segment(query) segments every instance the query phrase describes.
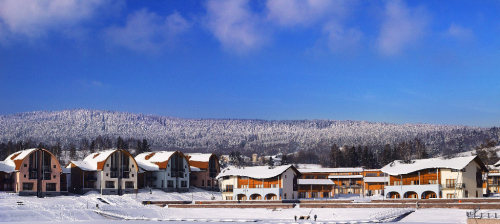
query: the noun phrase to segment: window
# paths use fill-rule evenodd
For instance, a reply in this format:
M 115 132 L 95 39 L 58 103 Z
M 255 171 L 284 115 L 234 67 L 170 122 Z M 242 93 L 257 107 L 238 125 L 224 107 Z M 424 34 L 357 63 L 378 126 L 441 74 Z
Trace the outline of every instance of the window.
M 201 181 L 201 186 L 204 186 L 204 180 Z
M 226 192 L 233 192 L 233 185 L 226 185 L 225 193 Z
M 226 196 L 226 200 L 233 200 L 233 197 L 231 196 Z
M 134 187 L 134 182 L 130 181 L 126 181 L 125 184 L 125 188 L 128 189 L 133 189 Z
M 53 175 L 54 180 L 56 177 L 56 175 Z
M 26 175 L 24 175 L 24 178 L 26 178 Z
M 446 179 L 446 188 L 455 188 L 455 179 Z
M 23 183 L 23 191 L 29 191 L 33 190 L 33 183 Z
M 105 184 L 105 188 L 115 188 L 115 186 L 114 181 L 106 181 Z
M 56 165 L 53 165 L 53 168 L 56 168 Z
M 447 196 L 447 198 L 455 198 L 455 195 L 451 193 L 448 193 Z
M 24 167 L 27 167 L 27 164 L 24 164 Z
M 109 167 L 109 164 L 106 164 L 106 167 Z
M 468 190 L 465 190 L 464 195 L 465 198 L 468 198 L 469 196 Z
M 106 176 L 108 176 L 108 173 L 106 173 Z
M 207 186 L 211 186 L 211 183 L 208 179 L 207 182 Z
M 132 177 L 134 177 L 134 174 L 131 174 Z
M 173 180 L 167 180 L 167 187 L 173 187 Z
M 187 181 L 181 181 L 181 187 L 186 188 L 187 186 Z
M 429 184 L 437 184 L 437 180 L 429 180 Z
M 56 191 L 56 183 L 46 183 L 46 191 Z
M 132 168 L 134 168 L 134 164 L 132 164 Z

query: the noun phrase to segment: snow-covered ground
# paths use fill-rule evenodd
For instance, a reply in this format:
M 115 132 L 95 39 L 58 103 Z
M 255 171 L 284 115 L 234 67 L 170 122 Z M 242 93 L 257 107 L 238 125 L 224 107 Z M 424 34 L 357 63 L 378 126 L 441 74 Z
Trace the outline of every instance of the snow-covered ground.
M 51 223 L 55 222 L 64 223 L 72 222 L 85 224 L 116 223 L 125 223 L 129 224 L 148 223 L 155 220 L 170 220 L 170 224 L 180 222 L 184 224 L 210 222 L 241 222 L 256 221 L 260 223 L 295 223 L 294 216 L 307 215 L 312 217 L 315 213 L 318 217 L 317 223 L 360 221 L 371 220 L 373 214 L 385 211 L 387 208 L 365 209 L 328 209 L 324 208 L 318 209 L 297 208 L 289 209 L 246 209 L 214 208 L 164 208 L 152 205 L 142 205 L 141 202 L 147 200 L 160 200 L 164 201 L 181 200 L 210 200 L 214 195 L 216 199 L 220 199 L 220 194 L 195 189 L 194 192 L 184 193 L 167 193 L 157 190 L 153 190 L 151 195 L 149 191 L 142 190 L 137 194 L 118 196 L 101 195 L 96 192 L 90 192 L 85 195 L 77 195 L 53 197 L 49 198 L 21 197 L 15 194 L 0 192 L 0 222 L 21 223 Z M 421 209 L 404 218 L 400 223 L 466 223 L 466 210 L 452 209 Z M 100 211 L 105 211 L 123 217 L 143 219 L 130 221 L 120 220 L 111 220 L 94 212 L 97 203 Z M 300 223 L 314 223 L 313 219 Z M 108 203 L 102 202 L 100 198 Z

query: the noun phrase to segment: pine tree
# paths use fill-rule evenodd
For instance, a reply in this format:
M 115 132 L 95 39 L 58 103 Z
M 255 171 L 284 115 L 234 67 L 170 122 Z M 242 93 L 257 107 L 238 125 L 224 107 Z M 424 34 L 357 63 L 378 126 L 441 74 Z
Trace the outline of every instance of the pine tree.
M 142 144 L 142 148 L 143 152 L 150 152 L 151 150 L 151 148 L 149 144 L 148 143 L 147 139 L 143 139 Z
M 70 142 L 69 148 L 70 156 L 69 154 L 70 160 L 77 160 L 76 148 L 75 144 L 71 143 Z
M 137 155 L 143 153 L 144 151 L 142 147 L 142 142 L 139 140 L 137 140 L 137 142 L 135 150 L 135 154 Z
M 116 148 L 119 149 L 124 149 L 124 143 L 123 139 L 119 136 L 117 140 Z
M 286 154 L 283 154 L 282 157 L 281 161 L 281 165 L 288 165 L 289 163 L 288 158 Z
M 331 149 L 330 154 L 330 162 L 329 166 L 332 167 L 339 167 L 340 165 L 340 164 L 339 160 L 341 156 L 341 152 L 337 145 L 335 144 L 334 144 Z
M 274 161 L 272 157 L 273 156 L 270 156 L 268 162 L 268 166 L 270 169 L 274 168 Z

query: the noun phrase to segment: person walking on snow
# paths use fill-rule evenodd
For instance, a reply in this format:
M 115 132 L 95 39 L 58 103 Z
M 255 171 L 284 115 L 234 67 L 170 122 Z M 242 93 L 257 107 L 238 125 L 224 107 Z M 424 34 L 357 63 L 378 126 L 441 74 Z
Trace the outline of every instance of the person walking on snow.
M 314 220 L 316 221 L 317 217 L 316 213 L 314 216 Z

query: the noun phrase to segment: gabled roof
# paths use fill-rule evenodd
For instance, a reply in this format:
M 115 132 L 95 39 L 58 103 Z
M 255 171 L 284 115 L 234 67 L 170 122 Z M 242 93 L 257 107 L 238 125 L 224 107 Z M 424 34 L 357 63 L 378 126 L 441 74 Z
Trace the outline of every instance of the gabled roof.
M 35 148 L 31 148 L 33 149 L 28 149 L 20 151 L 13 153 L 7 157 L 4 161 L 4 165 L 13 167 L 15 171 L 16 170 L 19 170 L 24 159 L 37 149 Z
M 297 169 L 302 173 L 344 173 L 349 172 L 347 173 L 359 172 L 363 172 L 363 168 L 359 167 L 344 167 L 340 168 L 313 168 L 301 169 Z
M 271 169 L 267 166 L 259 166 L 239 168 L 233 167 L 229 167 L 220 172 L 218 176 L 216 177 L 217 179 L 221 178 L 225 176 L 237 176 L 248 177 L 257 179 L 261 179 L 272 178 L 280 175 L 285 172 L 291 168 L 296 175 L 302 174 L 292 165 L 283 165 L 281 166 L 277 166 Z
M 31 148 L 33 149 L 28 149 L 16 152 L 10 155 L 2 162 L 0 162 L 0 171 L 6 172 L 10 172 L 17 171 L 19 170 L 23 162 L 29 155 L 37 150 L 37 148 Z M 52 153 L 45 149 L 40 149 L 46 153 L 48 153 L 53 157 L 55 157 Z
M 216 155 L 213 153 L 188 153 L 186 154 L 185 154 L 189 162 L 190 166 L 200 168 L 198 169 L 206 170 L 208 169 L 210 158 L 211 160 L 212 156 L 218 165 L 218 160 Z
M 132 161 L 137 164 L 137 163 L 134 159 L 130 154 L 130 153 L 125 150 L 117 149 L 108 149 L 110 150 L 106 150 L 93 153 L 89 155 L 82 161 L 70 161 L 70 162 L 66 167 L 66 168 L 70 168 L 74 166 L 73 165 L 78 167 L 83 170 L 88 171 L 101 171 L 104 167 L 104 165 L 107 159 L 114 153 L 118 151 L 120 151 L 127 155 L 127 156 L 132 157 Z
M 152 171 L 165 170 L 170 159 L 174 154 L 178 153 L 180 156 L 188 161 L 188 160 L 182 152 L 178 151 L 157 151 L 153 152 L 145 152 L 140 154 L 135 157 L 135 159 L 140 167 L 145 170 L 148 171 Z
M 190 161 L 207 162 L 209 162 L 210 157 L 215 154 L 211 153 L 185 153 L 186 157 L 189 158 Z
M 442 157 L 427 159 L 413 160 L 412 163 L 404 163 L 400 160 L 397 160 L 384 166 L 381 171 L 390 175 L 398 175 L 407 174 L 427 169 L 439 168 L 462 169 L 466 167 L 470 162 L 474 161 L 480 166 L 483 171 L 488 171 L 486 167 L 482 162 L 477 156 L 469 156 L 465 157 L 459 157 L 448 159 L 440 158 Z

